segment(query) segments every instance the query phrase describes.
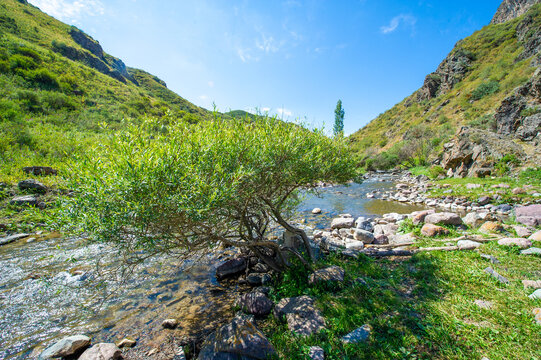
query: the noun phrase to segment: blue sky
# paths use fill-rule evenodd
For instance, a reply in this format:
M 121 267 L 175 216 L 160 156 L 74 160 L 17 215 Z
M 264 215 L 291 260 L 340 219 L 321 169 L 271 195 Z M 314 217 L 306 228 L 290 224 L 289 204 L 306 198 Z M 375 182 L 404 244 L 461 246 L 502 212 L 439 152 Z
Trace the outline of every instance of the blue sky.
M 318 126 L 332 127 L 336 102 L 341 98 L 345 111 L 345 133 L 352 133 L 420 87 L 428 73 L 432 72 L 459 40 L 488 24 L 501 0 L 353 0 L 335 1 L 314 0 L 252 1 L 218 0 L 29 0 L 35 5 L 64 22 L 76 25 L 100 41 L 105 51 L 120 58 L 129 66 L 143 69 L 162 78 L 172 90 L 195 104 L 211 109 L 214 102 L 220 111 L 239 109 L 277 114 L 287 120 L 300 120 Z

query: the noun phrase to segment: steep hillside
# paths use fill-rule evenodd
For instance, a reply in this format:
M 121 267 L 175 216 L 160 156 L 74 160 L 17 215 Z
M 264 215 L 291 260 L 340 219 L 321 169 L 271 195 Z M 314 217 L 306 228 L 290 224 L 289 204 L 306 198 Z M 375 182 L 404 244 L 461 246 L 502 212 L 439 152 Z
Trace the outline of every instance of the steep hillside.
M 541 110 L 539 92 L 535 90 L 539 83 L 539 66 L 541 62 L 541 5 L 538 0 L 504 0 L 491 24 L 469 37 L 458 42 L 453 50 L 434 72 L 428 75 L 420 89 L 355 133 L 350 138 L 352 149 L 359 154 L 364 165 L 375 168 L 388 168 L 404 163 L 411 165 L 427 164 L 451 150 L 453 144 L 446 144 L 463 125 L 473 128 L 479 138 L 485 139 L 484 131 L 508 142 L 504 147 L 483 146 L 483 152 L 494 151 L 490 156 L 485 156 L 486 163 L 482 167 L 490 167 L 511 149 L 515 149 L 509 141 L 517 142 L 518 149 L 524 149 L 525 159 L 531 163 L 535 162 L 535 145 L 539 140 L 539 123 L 535 118 Z M 463 162 L 448 164 L 444 161 L 442 165 L 452 167 L 452 175 Z M 460 170 L 461 175 L 477 175 L 470 171 L 471 164 L 467 164 L 465 169 Z M 525 121 L 531 115 L 535 119 Z M 519 109 L 513 112 L 508 108 Z

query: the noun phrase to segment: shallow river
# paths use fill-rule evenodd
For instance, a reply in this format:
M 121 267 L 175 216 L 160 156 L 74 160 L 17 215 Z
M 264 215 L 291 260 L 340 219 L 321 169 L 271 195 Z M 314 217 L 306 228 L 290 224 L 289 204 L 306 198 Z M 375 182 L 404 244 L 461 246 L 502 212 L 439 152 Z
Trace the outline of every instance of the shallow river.
M 19 359 L 34 358 L 46 345 L 63 336 L 82 333 L 90 335 L 94 343 L 101 341 L 117 341 L 125 337 L 134 338 L 149 347 L 157 346 L 166 341 L 160 326 L 162 320 L 169 317 L 181 319 L 180 332 L 188 336 L 193 335 L 203 328 L 211 329 L 225 317 L 230 316 L 233 302 L 239 290 L 236 286 L 221 287 L 214 278 L 213 269 L 216 259 L 204 258 L 194 262 L 183 262 L 173 259 L 153 259 L 138 267 L 130 276 L 122 277 L 116 267 L 118 260 L 108 247 L 96 244 L 90 245 L 79 239 L 66 239 L 52 234 L 29 242 L 24 240 L 0 247 L 0 359 Z M 376 190 L 384 190 L 394 186 L 390 178 L 369 180 L 361 184 L 324 188 L 319 190 L 319 197 L 309 193 L 298 209 L 297 220 L 309 229 L 329 227 L 331 217 L 341 213 L 349 213 L 355 216 L 379 215 L 390 212 L 409 213 L 420 208 L 393 202 L 369 199 L 365 195 Z M 311 210 L 316 207 L 322 208 L 321 215 L 312 215 Z M 96 267 L 98 259 L 101 265 Z

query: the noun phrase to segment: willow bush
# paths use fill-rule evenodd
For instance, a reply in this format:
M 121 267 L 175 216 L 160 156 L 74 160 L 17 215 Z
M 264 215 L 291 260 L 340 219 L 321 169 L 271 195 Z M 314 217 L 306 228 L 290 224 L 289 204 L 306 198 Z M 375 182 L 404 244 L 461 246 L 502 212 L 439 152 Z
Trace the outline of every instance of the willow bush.
M 131 262 L 156 254 L 188 255 L 214 248 L 220 244 L 249 248 L 274 269 L 279 271 L 289 266 L 282 252 L 296 250 L 281 248 L 279 244 L 266 238 L 271 226 L 277 224 L 299 235 L 303 240 L 309 259 L 313 260 L 306 233 L 293 226 L 287 220 L 297 204 L 298 190 L 316 187 L 319 181 L 340 183 L 354 178 L 355 166 L 342 139 L 329 139 L 321 130 L 311 131 L 297 125 L 266 117 L 255 120 L 241 119 L 222 119 L 215 115 L 214 119 L 194 124 L 180 119 L 147 119 L 141 124 L 128 126 L 106 145 L 98 146 L 76 162 L 77 166 L 73 171 L 79 192 L 73 200 L 68 215 L 81 225 L 81 229 L 94 239 L 112 244 Z

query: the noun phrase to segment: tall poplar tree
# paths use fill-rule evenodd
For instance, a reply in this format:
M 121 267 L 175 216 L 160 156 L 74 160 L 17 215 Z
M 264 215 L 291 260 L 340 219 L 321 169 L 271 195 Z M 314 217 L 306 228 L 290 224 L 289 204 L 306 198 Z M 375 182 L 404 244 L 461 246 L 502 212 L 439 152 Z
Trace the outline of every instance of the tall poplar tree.
M 335 120 L 333 129 L 334 135 L 335 136 L 341 136 L 343 135 L 344 123 L 344 117 L 345 113 L 343 108 L 342 105 L 342 101 L 338 100 L 335 111 Z

